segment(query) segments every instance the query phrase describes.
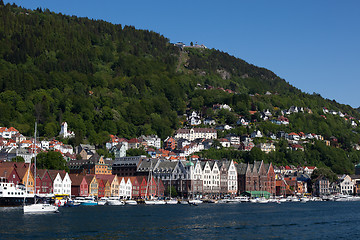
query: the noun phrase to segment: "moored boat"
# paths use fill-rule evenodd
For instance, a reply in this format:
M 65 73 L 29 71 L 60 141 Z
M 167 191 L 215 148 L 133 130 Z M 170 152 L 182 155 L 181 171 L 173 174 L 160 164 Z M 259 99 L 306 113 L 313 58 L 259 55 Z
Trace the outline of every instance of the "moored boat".
M 115 206 L 120 206 L 125 205 L 125 202 L 119 199 L 119 197 L 109 197 L 107 201 L 107 205 L 111 205 L 113 206 L 117 205 Z
M 129 205 L 137 205 L 137 202 L 134 200 L 126 200 L 125 203 Z
M 94 197 L 85 197 L 83 201 L 82 200 L 81 205 L 87 206 L 91 206 L 98 205 L 98 203 L 99 202 L 95 201 Z
M 0 206 L 8 206 L 6 207 L 15 206 L 20 206 L 24 204 L 24 200 L 26 204 L 33 204 L 34 202 L 34 194 L 29 194 L 31 193 L 27 192 L 25 186 L 20 184 L 16 185 L 13 183 L 6 182 L 6 178 L 0 178 Z M 25 200 L 24 198 L 25 195 Z
M 101 205 L 102 206 L 106 204 L 108 202 L 108 198 L 106 197 L 102 197 L 102 199 L 101 197 L 99 201 L 98 199 L 97 205 Z
M 169 199 L 171 200 L 166 200 L 166 204 L 174 205 L 179 203 L 178 202 L 176 199 L 175 199 Z
M 199 204 L 203 203 L 203 201 L 198 199 L 191 199 L 190 201 L 189 199 L 189 204 Z

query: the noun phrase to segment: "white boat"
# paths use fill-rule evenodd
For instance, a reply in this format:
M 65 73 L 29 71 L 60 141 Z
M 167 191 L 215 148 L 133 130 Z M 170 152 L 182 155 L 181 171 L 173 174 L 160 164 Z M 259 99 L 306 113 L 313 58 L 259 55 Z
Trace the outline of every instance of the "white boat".
M 51 213 L 58 212 L 58 206 L 47 204 L 49 203 L 37 203 L 36 199 L 36 195 L 34 198 L 34 204 L 26 205 L 25 206 L 26 200 L 26 195 L 24 195 L 24 201 L 23 212 L 26 213 Z M 36 190 L 36 155 L 35 153 L 34 160 L 34 186 L 34 193 Z M 35 123 L 34 140 L 33 146 L 36 146 L 36 140 L 37 134 L 36 136 L 37 130 L 37 123 Z M 27 178 L 27 182 L 26 187 L 28 184 L 31 166 L 31 164 L 29 164 L 29 166 Z M 35 149 L 33 149 L 33 152 L 35 152 Z M 26 191 L 27 193 L 27 188 Z
M 171 200 L 167 200 L 166 203 L 167 204 L 173 205 L 178 204 L 178 201 L 175 199 L 169 199 Z
M 217 203 L 227 203 L 228 199 L 221 199 L 217 201 L 219 202 Z
M 85 202 L 85 198 L 83 197 L 77 197 L 73 200 L 75 204 L 76 203 L 79 203 L 80 204 L 84 202 Z
M 107 197 L 104 197 L 100 198 L 100 200 L 98 200 L 97 204 L 102 206 L 106 204 L 108 200 L 108 198 Z
M 183 201 L 180 201 L 180 204 L 184 205 L 188 205 L 189 203 L 189 202 L 185 200 L 181 200 Z
M 125 202 L 119 199 L 119 197 L 109 197 L 107 201 L 107 205 L 111 205 L 114 206 L 114 205 L 119 206 L 125 205 Z
M 269 203 L 269 200 L 265 198 L 259 198 L 258 200 L 257 198 L 257 203 L 261 203 L 261 204 L 265 203 Z
M 257 199 L 252 198 L 251 200 L 250 198 L 250 202 L 253 203 L 257 203 Z
M 14 183 L 9 183 L 5 178 L 1 177 L 0 180 L 0 206 L 19 206 L 23 205 L 24 201 L 24 200 L 29 204 L 34 203 L 34 194 L 31 194 L 26 191 L 26 189 L 25 185 L 19 184 L 15 185 Z
M 125 203 L 129 205 L 137 205 L 137 202 L 134 200 L 126 200 Z
M 240 203 L 241 202 L 240 199 L 233 198 L 229 198 L 228 200 L 227 198 L 227 203 Z
M 155 205 L 155 200 L 146 200 L 144 201 L 146 205 Z
M 198 199 L 191 199 L 190 201 L 189 199 L 189 204 L 194 204 L 194 205 L 203 203 L 203 201 Z
M 303 203 L 307 203 L 306 202 L 310 201 L 310 199 L 306 197 L 303 197 L 299 200 Z
M 156 206 L 157 205 L 163 205 L 167 203 L 163 200 L 154 200 Z
M 238 200 L 241 202 L 249 202 L 249 198 L 245 196 L 238 196 L 234 198 Z
M 57 206 L 46 203 L 34 203 L 36 204 L 26 205 L 23 207 L 24 213 L 51 213 L 58 212 L 58 208 Z

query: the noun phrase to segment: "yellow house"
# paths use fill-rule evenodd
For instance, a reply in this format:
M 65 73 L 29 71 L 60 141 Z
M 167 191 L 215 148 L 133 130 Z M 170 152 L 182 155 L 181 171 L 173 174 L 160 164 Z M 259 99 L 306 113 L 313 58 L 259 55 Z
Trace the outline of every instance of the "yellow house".
M 100 157 L 96 164 L 95 165 L 95 174 L 97 175 L 101 174 L 110 175 L 112 174 L 112 166 L 108 164 L 106 164 L 104 158 L 103 160 L 103 156 L 100 156 Z
M 18 167 L 20 168 L 16 168 L 16 170 L 20 178 L 20 183 L 24 184 L 26 187 L 28 192 L 32 194 L 34 194 L 34 179 L 33 174 L 28 166 L 27 168 L 24 167 Z M 29 178 L 28 176 L 29 174 Z
M 102 179 L 105 185 L 104 190 L 104 196 L 106 197 L 115 196 L 119 196 L 119 181 L 117 176 L 115 175 L 97 175 L 95 176 L 99 179 Z
M 89 192 L 89 196 L 96 196 L 97 198 L 98 194 L 98 185 L 99 185 L 97 180 L 95 176 L 94 176 L 91 181 L 90 183 Z
M 114 178 L 111 184 L 111 196 L 119 196 L 119 183 L 120 185 L 119 178 L 115 175 L 114 174 Z
M 106 197 L 110 197 L 111 195 L 111 184 L 110 180 L 107 180 L 105 184 L 105 189 L 104 196 Z

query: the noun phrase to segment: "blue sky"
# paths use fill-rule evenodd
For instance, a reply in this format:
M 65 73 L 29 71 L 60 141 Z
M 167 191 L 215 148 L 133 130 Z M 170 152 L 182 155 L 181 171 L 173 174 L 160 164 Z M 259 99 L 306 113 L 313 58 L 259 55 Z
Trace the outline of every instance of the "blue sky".
M 24 0 L 8 1 L 4 3 L 15 3 L 26 8 L 34 9 L 38 7 L 47 8 L 54 12 L 94 19 L 100 19 L 118 24 L 134 26 L 139 29 L 147 29 L 160 33 L 174 42 L 181 41 L 188 44 L 192 41 L 223 51 L 257 66 L 264 67 L 270 70 L 296 87 L 307 93 L 320 93 L 323 97 L 356 107 L 360 106 L 359 92 L 360 88 L 360 13 L 360 1 L 354 0 L 341 1 L 337 0 L 296 1 L 282 0 L 264 0 L 186 1 L 135 1 L 111 0 L 107 1 L 79 0 Z

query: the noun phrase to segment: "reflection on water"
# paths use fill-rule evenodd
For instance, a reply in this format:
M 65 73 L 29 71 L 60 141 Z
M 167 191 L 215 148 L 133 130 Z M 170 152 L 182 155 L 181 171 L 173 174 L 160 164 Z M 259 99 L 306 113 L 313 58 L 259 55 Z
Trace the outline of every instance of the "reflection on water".
M 332 239 L 337 238 L 358 239 L 360 236 L 357 230 L 360 222 L 360 216 L 357 212 L 360 206 L 360 202 L 315 202 L 303 204 L 299 203 L 273 204 L 253 204 L 249 203 L 235 204 L 203 204 L 196 207 L 183 205 L 168 206 L 164 205 L 154 206 L 139 205 L 135 206 L 108 206 L 65 208 L 60 208 L 60 213 L 24 215 L 21 207 L 13 208 L 0 208 L 0 239 L 208 239 Z

